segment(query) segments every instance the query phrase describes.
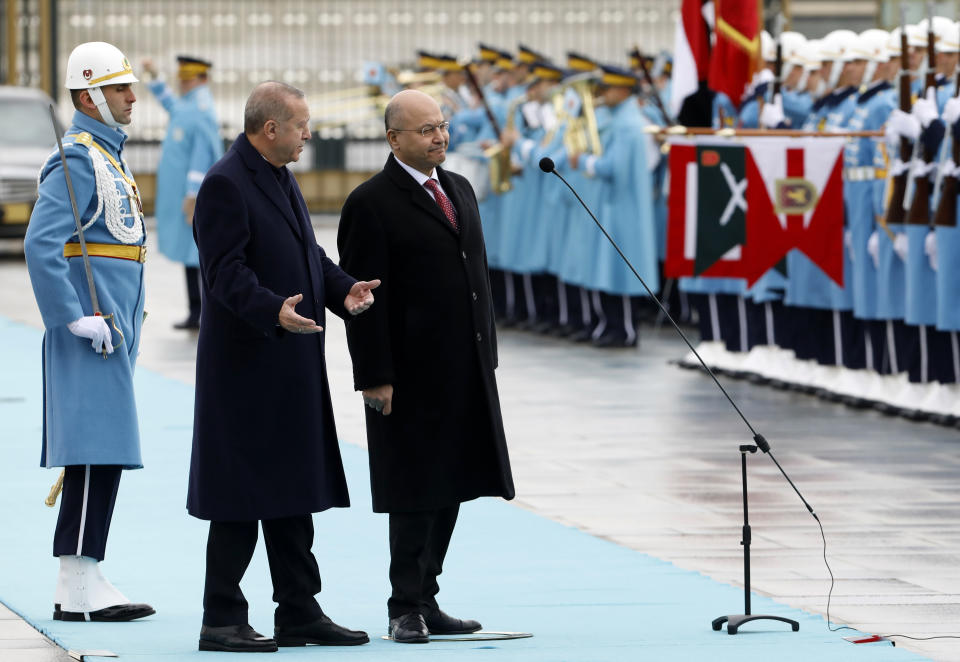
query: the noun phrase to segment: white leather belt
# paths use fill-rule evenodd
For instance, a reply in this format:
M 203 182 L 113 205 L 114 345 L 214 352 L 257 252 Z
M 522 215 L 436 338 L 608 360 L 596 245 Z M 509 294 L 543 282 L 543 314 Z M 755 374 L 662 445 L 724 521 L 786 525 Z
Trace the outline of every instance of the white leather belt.
M 860 166 L 858 167 L 849 167 L 844 169 L 844 179 L 848 181 L 868 181 L 877 179 L 877 168 L 870 166 Z

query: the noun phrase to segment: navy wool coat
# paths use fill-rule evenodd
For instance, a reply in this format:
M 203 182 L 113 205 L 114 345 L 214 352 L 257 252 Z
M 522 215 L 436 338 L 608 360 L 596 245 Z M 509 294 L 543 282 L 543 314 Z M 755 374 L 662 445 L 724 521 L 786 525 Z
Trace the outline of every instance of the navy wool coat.
M 351 192 L 342 209 L 338 238 L 342 267 L 359 278 L 381 278 L 374 307 L 347 322 L 347 338 L 353 362 L 355 387 L 359 390 L 388 383 L 394 385 L 393 410 L 388 417 L 367 408 L 366 416 L 373 508 L 376 512 L 407 512 L 445 507 L 481 496 L 515 496 L 495 376 L 497 362 L 496 341 L 485 249 L 476 198 L 470 185 L 464 177 L 437 167 L 439 182 L 457 210 L 460 232 L 455 231 L 432 198 L 390 155 L 383 170 Z
M 296 312 L 326 327 L 324 307 L 341 317 L 349 317 L 343 302 L 355 280 L 342 271 L 318 246 L 302 196 L 293 181 L 293 196 L 299 216 L 273 170 L 242 133 L 225 156 L 210 169 L 198 193 L 193 229 L 199 249 L 203 302 L 197 354 L 194 432 L 187 505 L 190 515 L 207 520 L 237 521 L 295 516 L 350 505 L 333 417 L 324 356 L 325 334 L 289 334 L 278 326 L 278 315 L 285 298 L 303 293 Z

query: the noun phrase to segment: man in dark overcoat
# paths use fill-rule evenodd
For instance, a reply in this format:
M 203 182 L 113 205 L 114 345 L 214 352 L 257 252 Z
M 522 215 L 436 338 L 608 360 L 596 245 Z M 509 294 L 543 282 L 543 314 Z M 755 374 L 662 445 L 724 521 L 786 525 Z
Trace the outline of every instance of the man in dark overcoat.
M 283 83 L 266 82 L 254 89 L 245 106 L 244 130 L 227 154 L 209 170 L 198 194 L 193 228 L 200 254 L 203 302 L 198 343 L 194 432 L 187 506 L 190 515 L 210 521 L 200 650 L 263 651 L 304 644 L 347 645 L 367 643 L 367 634 L 339 627 L 324 614 L 314 597 L 321 587 L 318 565 L 312 553 L 313 525 L 311 513 L 350 505 L 333 418 L 324 357 L 325 306 L 344 319 L 367 309 L 373 302 L 372 291 L 380 282 L 358 282 L 329 259 L 317 244 L 302 195 L 286 164 L 297 160 L 309 135 L 309 111 L 302 92 Z M 258 535 L 258 520 L 263 529 L 277 606 L 275 614 L 275 640 L 258 634 L 248 625 L 247 606 L 239 584 L 253 553 Z
M 494 372 L 497 365 L 496 339 L 485 250 L 476 198 L 466 178 L 438 167 L 445 159 L 449 126 L 436 102 L 424 93 L 411 89 L 395 95 L 384 112 L 391 152 L 384 169 L 351 193 L 342 210 L 338 238 L 342 267 L 361 278 L 377 273 L 383 283 L 377 292 L 378 304 L 368 312 L 347 322 L 347 336 L 354 367 L 355 388 L 364 392 L 373 510 L 389 513 L 391 596 L 388 601 L 389 629 L 395 642 L 426 643 L 430 634 L 468 633 L 481 629 L 477 621 L 452 618 L 440 610 L 436 599 L 439 576 L 461 503 L 482 496 L 514 497 L 514 491 Z

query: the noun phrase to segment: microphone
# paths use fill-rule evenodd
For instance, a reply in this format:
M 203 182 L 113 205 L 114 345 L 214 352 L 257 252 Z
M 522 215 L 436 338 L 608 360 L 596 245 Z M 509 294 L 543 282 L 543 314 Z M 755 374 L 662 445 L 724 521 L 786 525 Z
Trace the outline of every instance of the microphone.
M 564 177 L 557 172 L 553 160 L 548 157 L 544 157 L 539 162 L 540 169 L 547 173 L 552 173 L 561 180 L 574 195 L 640 283 L 665 316 L 672 324 L 677 332 L 695 356 L 751 432 L 753 436 L 754 441 L 761 451 L 770 456 L 779 469 L 779 465 L 770 453 L 770 445 L 763 436 L 756 431 L 740 409 L 719 381 L 715 374 L 705 362 L 674 319 L 655 295 L 614 240 L 575 190 Z M 784 472 L 784 475 L 812 514 L 812 509 Z

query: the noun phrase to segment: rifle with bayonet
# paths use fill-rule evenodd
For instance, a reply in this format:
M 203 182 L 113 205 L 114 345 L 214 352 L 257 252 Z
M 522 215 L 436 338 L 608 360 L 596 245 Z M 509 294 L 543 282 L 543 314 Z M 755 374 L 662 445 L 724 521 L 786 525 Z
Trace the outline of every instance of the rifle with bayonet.
M 953 130 L 953 126 L 947 127 L 952 144 L 952 167 L 941 179 L 938 205 L 932 223 L 937 226 L 952 226 L 956 225 L 957 203 L 957 197 L 960 192 L 960 185 L 956 172 L 957 167 L 960 162 L 960 136 Z M 958 66 L 955 79 L 955 96 L 960 96 L 960 66 Z
M 936 158 L 936 151 L 930 149 L 927 145 L 923 145 L 923 150 L 921 155 L 923 166 L 921 171 L 913 177 L 913 195 L 905 222 L 914 225 L 925 225 L 930 223 L 930 196 L 931 192 L 930 179 L 928 173 L 931 165 Z M 936 38 L 933 28 L 932 15 L 928 15 L 927 56 L 927 69 L 925 78 L 924 91 L 925 98 L 930 95 L 931 89 L 935 95 L 936 86 L 936 71 L 935 42 Z
M 913 145 L 908 138 L 901 136 L 899 143 L 899 153 L 900 171 L 892 176 L 890 197 L 886 217 L 886 226 L 903 223 L 905 214 L 903 206 L 908 175 L 907 168 L 912 159 Z M 901 11 L 901 65 L 898 84 L 899 88 L 899 110 L 905 113 L 910 113 L 912 107 L 908 47 L 908 39 L 903 11 Z

